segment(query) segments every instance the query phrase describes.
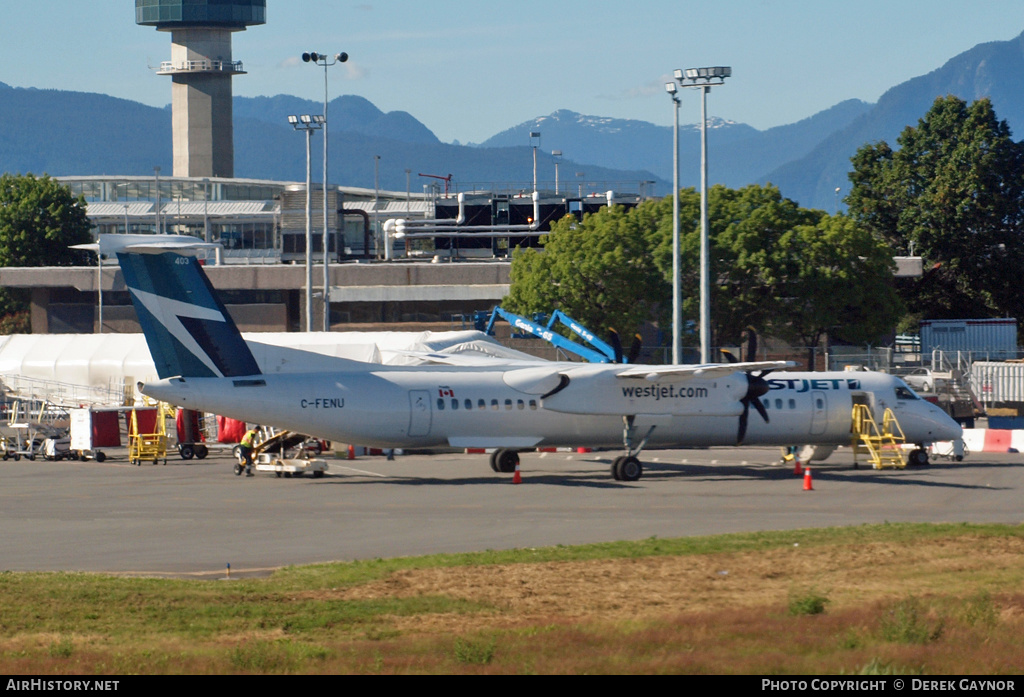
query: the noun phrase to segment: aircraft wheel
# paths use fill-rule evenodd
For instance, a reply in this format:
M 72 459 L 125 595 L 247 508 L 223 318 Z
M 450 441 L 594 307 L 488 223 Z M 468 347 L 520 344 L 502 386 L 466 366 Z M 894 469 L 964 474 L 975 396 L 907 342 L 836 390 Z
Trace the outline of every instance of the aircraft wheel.
M 623 481 L 636 481 L 641 478 L 643 470 L 642 465 L 638 458 L 629 456 L 618 459 L 616 468 L 618 474 L 617 479 Z
M 624 460 L 626 456 L 617 456 L 614 460 L 611 466 L 611 473 L 615 481 L 621 481 L 621 474 L 620 469 L 622 461 Z
M 926 450 L 919 448 L 910 452 L 908 456 L 908 464 L 912 466 L 929 466 L 929 457 Z
M 497 452 L 501 453 L 496 459 L 499 473 L 513 473 L 520 462 L 519 454 L 516 450 L 503 449 Z
M 496 472 L 496 473 L 501 471 L 499 467 L 499 460 L 501 456 L 505 451 L 505 449 L 497 449 L 491 453 L 489 458 L 492 471 Z

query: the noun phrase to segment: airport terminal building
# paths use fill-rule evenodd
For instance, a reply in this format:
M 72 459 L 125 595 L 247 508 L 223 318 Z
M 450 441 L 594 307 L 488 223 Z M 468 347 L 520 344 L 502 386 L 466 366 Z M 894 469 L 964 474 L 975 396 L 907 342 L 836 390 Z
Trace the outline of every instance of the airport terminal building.
M 582 197 L 552 192 L 478 191 L 446 195 L 435 187 L 420 194 L 328 185 L 328 247 L 331 329 L 371 329 L 399 323 L 424 329 L 445 330 L 471 327 L 473 312 L 492 309 L 508 293 L 511 252 L 518 246 L 537 246 L 555 221 L 567 215 L 581 216 L 609 204 L 634 206 L 639 196 L 607 193 Z M 96 234 L 186 234 L 222 247 L 205 261 L 210 276 L 242 331 L 302 331 L 306 325 L 306 183 L 209 177 L 161 177 L 158 172 L 151 176 L 56 177 L 84 200 Z M 0 284 L 32 291 L 32 333 L 136 332 L 140 329 L 116 264 L 105 260 L 100 268 L 0 268 Z M 315 184 L 310 193 L 310 224 L 313 258 L 313 328 L 323 327 L 323 187 Z M 426 222 L 425 230 L 443 230 L 400 238 L 388 223 L 400 220 Z

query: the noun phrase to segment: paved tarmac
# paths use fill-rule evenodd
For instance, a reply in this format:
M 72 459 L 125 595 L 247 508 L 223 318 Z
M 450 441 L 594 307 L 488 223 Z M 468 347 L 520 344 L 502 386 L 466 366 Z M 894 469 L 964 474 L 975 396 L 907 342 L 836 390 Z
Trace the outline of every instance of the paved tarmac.
M 704 450 L 644 451 L 644 477 L 636 483 L 614 482 L 608 470 L 616 453 L 523 453 L 521 485 L 490 470 L 486 455 L 449 454 L 364 457 L 351 461 L 329 457 L 330 468 L 325 478 L 278 478 L 270 474 L 236 478 L 227 452 L 188 462 L 172 457 L 166 465 L 129 465 L 125 452 L 109 451 L 105 463 L 69 461 L 0 461 L 0 570 L 96 571 L 220 578 L 230 563 L 233 575 L 259 574 L 280 566 L 316 562 L 667 537 L 894 522 L 1024 523 L 1024 455 L 978 453 L 959 463 L 940 461 L 927 468 L 875 471 L 864 465 L 854 470 L 850 453 L 838 453 L 813 471 L 813 491 L 807 491 L 790 466 L 779 466 L 777 448 L 715 448 Z

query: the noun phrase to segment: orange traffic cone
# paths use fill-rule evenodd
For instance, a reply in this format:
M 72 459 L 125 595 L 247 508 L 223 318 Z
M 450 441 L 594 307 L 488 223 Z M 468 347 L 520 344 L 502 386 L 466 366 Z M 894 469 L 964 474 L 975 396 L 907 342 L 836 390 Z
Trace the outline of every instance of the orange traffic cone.
M 522 480 L 521 477 L 519 464 L 517 463 L 515 467 L 514 475 L 512 480 L 513 484 L 520 484 Z
M 813 490 L 811 470 L 812 468 L 808 467 L 804 469 L 804 481 L 803 490 L 808 491 Z
M 352 460 L 356 459 L 355 456 L 355 450 L 354 445 L 350 444 L 348 446 L 348 460 Z

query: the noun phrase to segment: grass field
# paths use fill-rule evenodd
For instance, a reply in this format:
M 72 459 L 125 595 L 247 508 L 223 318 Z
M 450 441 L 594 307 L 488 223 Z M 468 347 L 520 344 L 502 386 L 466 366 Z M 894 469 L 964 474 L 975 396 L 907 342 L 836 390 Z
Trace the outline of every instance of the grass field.
M 955 674 L 1024 674 L 1024 526 L 888 524 L 847 528 L 686 538 L 287 567 L 263 579 L 206 581 L 57 573 L 0 573 L 0 672 L 11 674 L 435 673 L 502 674 L 528 673 Z

